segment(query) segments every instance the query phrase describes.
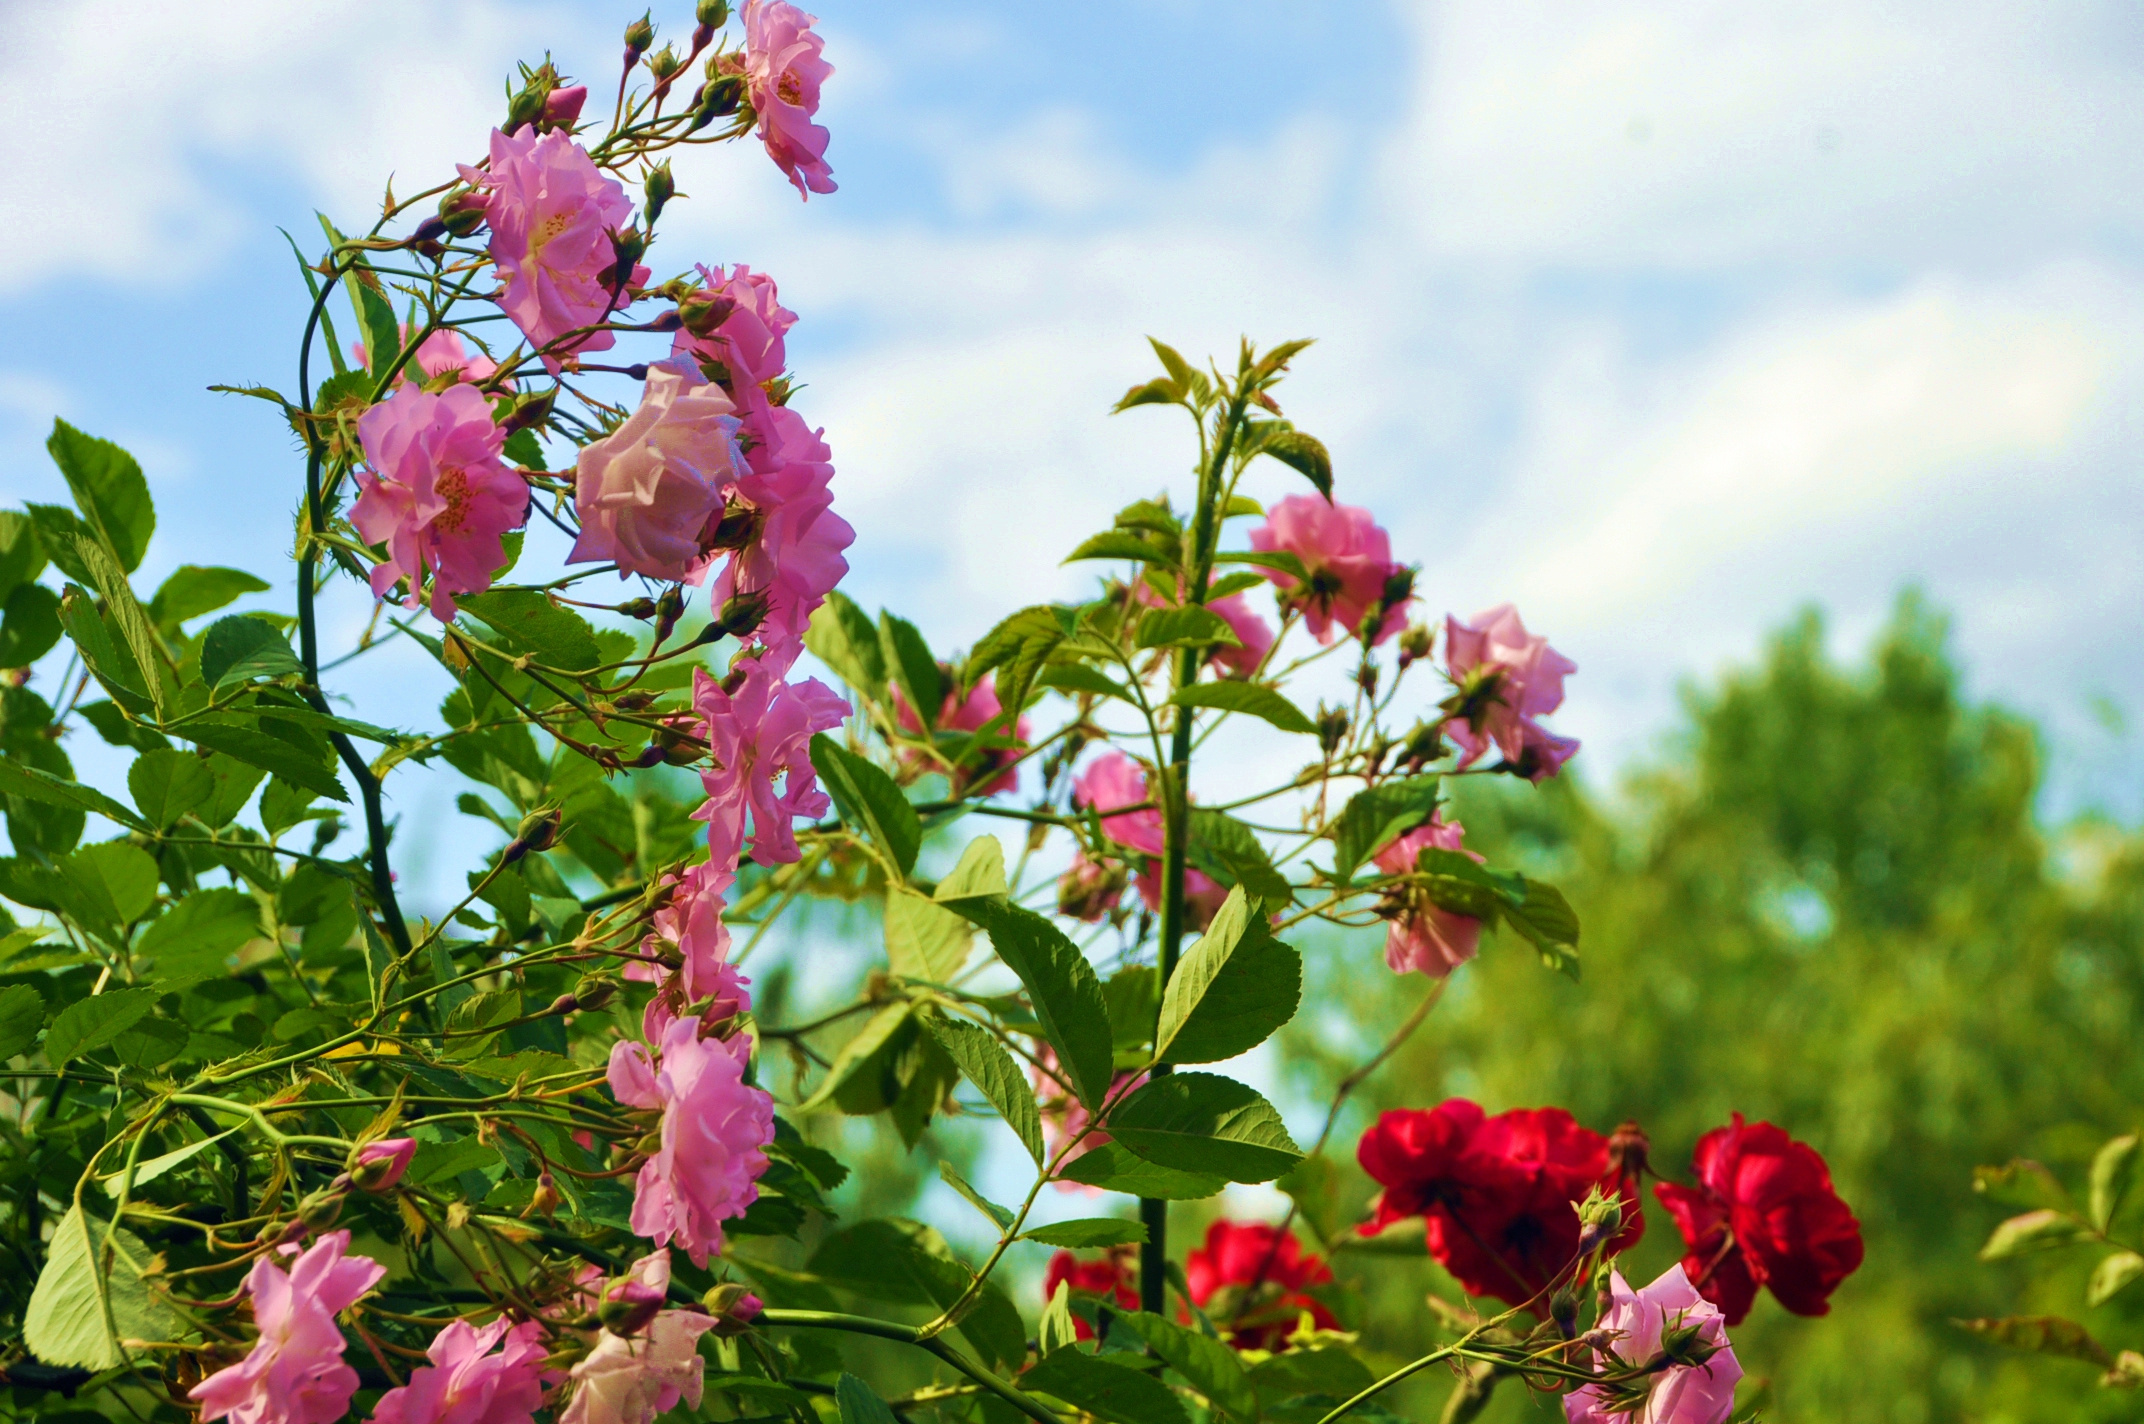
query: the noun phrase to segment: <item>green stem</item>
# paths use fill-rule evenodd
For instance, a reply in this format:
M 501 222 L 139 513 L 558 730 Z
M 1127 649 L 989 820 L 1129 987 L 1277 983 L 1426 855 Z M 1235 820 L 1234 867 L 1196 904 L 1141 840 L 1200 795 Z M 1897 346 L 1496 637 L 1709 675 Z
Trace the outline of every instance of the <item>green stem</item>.
M 759 1323 L 769 1326 L 839 1330 L 910 1344 L 926 1350 L 1040 1424 L 1063 1424 L 1059 1417 L 1030 1396 L 965 1357 L 940 1337 L 923 1338 L 917 1328 L 874 1318 L 830 1312 L 768 1308 L 758 1316 Z

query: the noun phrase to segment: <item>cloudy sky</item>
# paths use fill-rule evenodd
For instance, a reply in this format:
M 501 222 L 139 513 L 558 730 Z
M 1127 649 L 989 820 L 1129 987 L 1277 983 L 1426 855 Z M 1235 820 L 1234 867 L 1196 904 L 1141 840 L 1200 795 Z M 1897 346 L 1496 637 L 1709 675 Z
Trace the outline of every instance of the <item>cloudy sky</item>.
M 740 260 L 773 272 L 802 321 L 789 350 L 838 457 L 840 507 L 859 530 L 850 589 L 959 646 L 1018 604 L 1077 591 L 1060 554 L 1123 503 L 1183 478 L 1183 432 L 1155 412 L 1108 418 L 1110 400 L 1149 371 L 1146 332 L 1194 353 L 1315 335 L 1284 402 L 1335 453 L 1342 498 L 1378 512 L 1435 612 L 1513 601 L 1582 666 L 1559 724 L 1585 741 L 1595 780 L 1658 744 L 1682 681 L 1751 655 L 1764 632 L 1812 601 L 1855 650 L 1911 582 L 1952 613 L 1972 684 L 2043 721 L 2059 773 L 2050 809 L 2144 810 L 2139 760 L 2114 714 L 2144 714 L 2144 503 L 2134 471 L 2144 288 L 2144 20 L 2112 5 L 1558 3 L 1286 5 L 1260 0 L 1094 0 L 1078 6 L 823 0 L 837 194 L 802 204 L 752 145 L 686 159 L 657 266 Z M 623 9 L 474 0 L 219 0 L 216 5 L 16 0 L 0 9 L 0 123 L 17 138 L 0 218 L 0 499 L 62 497 L 40 443 L 55 413 L 131 446 L 147 467 L 163 520 L 148 570 L 222 561 L 286 575 L 298 466 L 266 406 L 205 392 L 217 380 L 288 385 L 304 298 L 278 225 L 308 242 L 315 206 L 358 226 L 390 171 L 408 192 L 481 152 L 508 64 L 544 53 L 601 89 L 614 73 Z M 403 705 L 387 659 L 349 690 L 375 716 Z M 682 34 L 690 9 L 672 2 L 655 18 Z M 1294 492 L 1277 464 L 1262 495 Z

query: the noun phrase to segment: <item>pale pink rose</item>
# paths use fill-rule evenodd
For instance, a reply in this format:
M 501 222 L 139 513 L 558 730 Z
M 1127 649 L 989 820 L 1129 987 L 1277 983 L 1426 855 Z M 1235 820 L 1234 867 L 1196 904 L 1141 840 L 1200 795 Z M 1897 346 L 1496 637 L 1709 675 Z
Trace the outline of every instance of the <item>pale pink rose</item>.
M 737 440 L 740 423 L 729 397 L 688 362 L 666 362 L 650 366 L 640 405 L 618 429 L 582 448 L 576 465 L 576 506 L 582 527 L 567 562 L 613 561 L 623 576 L 637 574 L 666 581 L 700 583 L 713 556 L 708 544 L 725 508 L 725 491 L 737 482 L 744 468 Z
M 1418 972 L 1439 979 L 1477 955 L 1483 922 L 1436 906 L 1424 892 L 1409 889 L 1403 911 L 1389 922 L 1386 949 L 1387 966 L 1396 973 Z M 1462 847 L 1463 827 L 1459 822 L 1445 822 L 1434 814 L 1429 822 L 1392 841 L 1373 858 L 1388 876 L 1413 872 L 1420 851 L 1426 848 L 1460 851 L 1479 863 L 1485 858 Z
M 1641 1365 L 1659 1358 L 1664 1330 L 1696 1328 L 1700 1342 L 1717 1348 L 1702 1365 L 1670 1365 L 1655 1377 L 1648 1397 L 1637 1410 L 1615 1410 L 1602 1387 L 1589 1385 L 1564 1397 L 1568 1424 L 1722 1424 L 1733 1414 L 1735 1385 L 1743 1373 L 1728 1342 L 1721 1310 L 1696 1292 L 1678 1262 L 1644 1289 L 1633 1291 L 1618 1270 L 1610 1275 L 1611 1306 L 1597 1326 L 1613 1334 L 1606 1351 L 1592 1351 L 1595 1368 Z
M 1162 860 L 1164 849 L 1164 819 L 1159 806 L 1107 815 L 1110 808 L 1134 806 L 1148 797 L 1145 771 L 1135 760 L 1121 753 L 1111 752 L 1097 759 L 1074 780 L 1073 804 L 1102 811 L 1101 825 L 1105 835 L 1142 855 L 1134 882 L 1147 907 L 1159 914 L 1162 906 Z M 1202 929 L 1225 901 L 1228 890 L 1203 873 L 1186 867 L 1184 891 L 1187 922 Z
M 747 0 L 742 12 L 745 30 L 745 70 L 750 102 L 759 119 L 759 135 L 769 155 L 808 201 L 809 193 L 831 193 L 836 188 L 824 156 L 830 136 L 826 129 L 810 122 L 819 107 L 822 83 L 834 70 L 822 57 L 823 39 L 811 30 L 816 18 L 781 0 Z
M 462 166 L 461 175 L 471 188 L 485 194 L 485 214 L 492 230 L 489 251 L 505 282 L 498 303 L 536 348 L 550 373 L 561 370 L 561 358 L 610 349 L 616 342 L 610 331 L 592 331 L 561 341 L 570 333 L 601 324 L 629 299 L 617 283 L 618 256 L 609 234 L 628 227 L 633 208 L 620 183 L 604 174 L 566 131 L 557 128 L 547 133 L 492 134 L 488 170 Z M 631 286 L 644 283 L 648 272 L 641 266 L 628 276 Z
M 1407 569 L 1391 560 L 1388 536 L 1365 508 L 1330 503 L 1320 495 L 1300 495 L 1285 497 L 1269 510 L 1267 522 L 1249 535 L 1254 551 L 1285 552 L 1300 558 L 1310 578 L 1306 587 L 1285 573 L 1268 573 L 1284 602 L 1300 607 L 1311 634 L 1327 645 L 1339 636 L 1355 636 L 1367 615 L 1385 608 L 1373 641 L 1382 643 L 1405 627 L 1408 597 L 1385 606 L 1388 583 Z
M 362 1189 L 375 1192 L 389 1191 L 399 1184 L 415 1154 L 417 1143 L 413 1138 L 394 1138 L 375 1141 L 364 1146 L 358 1151 L 352 1177 Z
M 977 731 L 1000 717 L 1003 710 L 989 678 L 978 682 L 963 699 L 948 673 L 947 690 L 936 716 L 937 731 L 959 733 Z M 957 797 L 968 795 L 993 796 L 1018 789 L 1018 768 L 1011 765 L 1019 754 L 1017 747 L 997 747 L 970 758 L 961 776 L 954 780 L 951 793 Z M 901 688 L 893 687 L 896 721 L 902 730 L 921 737 L 924 728 Z M 938 764 L 915 749 L 900 749 L 896 757 L 919 770 L 938 769 Z M 1032 735 L 1032 723 L 1025 716 L 1019 718 L 1010 736 L 1013 742 L 1023 747 Z M 1006 730 L 1000 725 L 993 737 L 1003 738 Z
M 559 1424 L 647 1424 L 682 1401 L 696 1408 L 702 1397 L 705 1364 L 695 1348 L 698 1338 L 717 1323 L 713 1317 L 693 1309 L 662 1310 L 638 1333 L 623 1337 L 606 1329 L 599 1332 L 595 1348 L 571 1370 L 573 1399 L 559 1415 Z M 634 1264 L 631 1279 L 659 1293 L 667 1291 L 669 1280 L 668 1252 L 660 1250 Z
M 431 1363 L 410 1373 L 408 1384 L 384 1393 L 374 1411 L 371 1424 L 526 1424 L 543 1402 L 543 1363 L 546 1353 L 541 1325 L 533 1321 L 514 1323 L 502 1317 L 479 1329 L 462 1319 L 453 1320 L 437 1334 L 426 1351 Z
M 1553 775 L 1578 748 L 1577 742 L 1552 736 L 1532 721 L 1555 710 L 1563 700 L 1563 680 L 1577 665 L 1548 646 L 1547 638 L 1529 634 L 1514 607 L 1506 603 L 1476 616 L 1470 624 L 1447 617 L 1446 657 L 1449 676 L 1459 687 L 1459 710 L 1445 721 L 1444 731 L 1462 751 L 1457 765 L 1464 768 L 1479 758 L 1492 744 L 1537 781 Z
M 455 596 L 483 591 L 506 560 L 501 536 L 525 522 L 529 500 L 527 483 L 500 459 L 504 439 L 482 394 L 463 384 L 436 395 L 407 384 L 359 418 L 359 439 L 370 468 L 355 472 L 360 492 L 349 517 L 366 541 L 387 546 L 388 560 L 373 569 L 369 580 L 376 597 L 385 597 L 399 580 L 408 580 L 407 605 L 417 607 L 426 569 L 432 572 L 431 612 L 444 623 L 456 616 Z
M 694 708 L 703 720 L 696 731 L 710 744 L 711 768 L 700 774 L 708 799 L 693 815 L 709 825 L 710 863 L 724 869 L 734 869 L 744 845 L 748 813 L 751 821 L 751 858 L 763 865 L 795 862 L 801 858 L 792 827 L 794 816 L 820 816 L 832 805 L 820 787 L 808 752 L 811 735 L 838 727 L 850 712 L 847 701 L 815 679 L 786 684 L 778 670 L 756 659 L 745 659 L 734 673 L 735 691 L 727 691 L 703 670 L 694 674 Z
M 407 363 L 397 372 L 394 383 L 397 387 L 410 381 L 409 369 L 414 364 L 427 382 L 451 371 L 457 373 L 461 381 L 478 385 L 497 373 L 497 363 L 480 352 L 472 355 L 466 348 L 459 332 L 451 328 L 440 328 L 428 335 Z M 352 345 L 352 353 L 360 366 L 370 366 L 365 343 L 357 342 Z M 400 326 L 402 339 L 406 342 L 410 334 L 408 323 Z M 511 379 L 501 382 L 502 389 L 514 389 Z
M 245 1359 L 206 1378 L 188 1393 L 200 1403 L 203 1422 L 229 1418 L 240 1424 L 332 1424 L 345 1416 L 360 1376 L 342 1359 L 346 1342 L 334 1318 L 383 1278 L 386 1268 L 367 1257 L 344 1257 L 351 1235 L 346 1229 L 325 1234 L 300 1255 L 294 1245 L 282 1249 L 295 1257 L 287 1272 L 266 1255 L 255 1262 L 242 1288 L 252 1301 L 258 1339 Z
M 746 595 L 765 598 L 765 612 L 753 635 L 769 649 L 764 658 L 785 672 L 802 650 L 802 639 L 813 613 L 848 571 L 843 551 L 854 541 L 854 529 L 831 510 L 831 453 L 821 435 L 788 407 L 770 407 L 747 418 L 746 432 L 759 442 L 746 452 L 747 472 L 734 486 L 731 516 L 748 515 L 736 537 L 742 542 L 713 583 L 710 602 L 718 613 L 733 596 Z
M 775 280 L 740 263 L 732 269 L 700 267 L 703 299 L 730 306 L 729 313 L 704 337 L 682 329 L 673 338 L 673 356 L 720 363 L 726 370 L 733 388 L 758 390 L 782 373 L 786 365 L 785 335 L 796 323 L 796 315 L 780 305 Z
M 670 897 L 652 918 L 653 933 L 642 941 L 642 953 L 653 955 L 665 940 L 678 948 L 682 963 L 675 976 L 648 960 L 633 960 L 624 971 L 625 979 L 659 984 L 643 1016 L 644 1031 L 650 1042 L 659 1041 L 667 1027 L 687 1006 L 707 1000 L 707 1007 L 698 1017 L 704 1028 L 751 1009 L 750 981 L 727 960 L 731 939 L 722 915 L 735 873 L 705 862 L 663 877 L 673 888 Z
M 1208 661 L 1217 666 L 1247 679 L 1258 671 L 1272 647 L 1275 635 L 1271 626 L 1250 607 L 1244 594 L 1240 592 L 1206 604 L 1207 609 L 1221 617 L 1235 633 L 1241 645 L 1235 648 L 1215 647 Z
M 675 1244 L 699 1267 L 722 1250 L 722 1221 L 741 1215 L 757 1197 L 756 1180 L 768 1167 L 763 1148 L 773 1137 L 773 1103 L 768 1093 L 744 1083 L 742 1076 L 751 1045 L 743 1036 L 730 1042 L 701 1038 L 697 1019 L 678 1019 L 663 1032 L 659 1062 L 651 1062 L 646 1046 L 624 1040 L 613 1046 L 607 1075 L 615 1098 L 627 1107 L 662 1110 L 659 1151 L 640 1167 L 630 1221 L 634 1232 L 665 1246 Z

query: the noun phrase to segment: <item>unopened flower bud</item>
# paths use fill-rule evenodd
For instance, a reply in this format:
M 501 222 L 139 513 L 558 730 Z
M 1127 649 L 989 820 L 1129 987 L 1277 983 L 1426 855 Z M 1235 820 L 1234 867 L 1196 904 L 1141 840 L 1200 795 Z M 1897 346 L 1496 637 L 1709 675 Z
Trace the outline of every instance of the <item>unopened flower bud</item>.
M 428 244 L 436 245 L 439 240 L 447 235 L 446 223 L 436 215 L 423 219 L 412 233 L 410 240 L 413 245 L 422 246 Z
M 655 760 L 672 766 L 691 766 L 701 760 L 706 750 L 705 746 L 681 727 L 667 726 L 654 731 L 649 750 L 656 754 Z
M 717 1322 L 715 1332 L 719 1337 L 744 1333 L 764 1308 L 762 1301 L 742 1285 L 734 1283 L 721 1283 L 704 1294 L 702 1303 Z
M 644 710 L 653 704 L 659 694 L 643 690 L 624 692 L 614 699 L 612 705 L 621 712 L 636 713 Z
M 399 1184 L 416 1151 L 417 1141 L 407 1137 L 375 1141 L 360 1147 L 348 1168 L 351 1183 L 364 1191 L 377 1193 L 389 1191 Z
M 519 396 L 499 423 L 502 433 L 510 435 L 522 430 L 539 427 L 549 419 L 555 403 L 557 388 L 553 387 L 539 392 L 533 392 Z
M 726 0 L 698 0 L 695 11 L 695 17 L 698 24 L 711 29 L 720 28 L 726 24 L 731 10 Z
M 758 532 L 761 522 L 761 512 L 752 505 L 736 500 L 730 500 L 702 533 L 702 546 L 708 552 L 741 550 L 748 547 Z
M 652 23 L 651 12 L 644 12 L 643 16 L 626 27 L 623 38 L 625 49 L 625 63 L 629 68 L 652 46 L 655 35 L 655 28 Z
M 1637 1123 L 1627 1120 L 1619 1126 L 1609 1138 L 1607 1147 L 1610 1172 L 1620 1181 L 1637 1181 L 1649 1168 L 1649 1137 Z
M 546 97 L 538 126 L 545 130 L 565 128 L 569 129 L 578 121 L 586 100 L 588 91 L 586 86 L 579 85 L 553 89 Z
M 757 629 L 764 620 L 770 603 L 767 593 L 762 590 L 740 591 L 723 602 L 718 614 L 718 623 L 725 633 L 740 639 L 747 637 Z
M 681 585 L 671 585 L 659 598 L 657 606 L 657 623 L 654 634 L 658 641 L 667 638 L 674 629 L 685 608 L 685 596 Z
M 576 985 L 571 996 L 581 1010 L 594 1010 L 603 1007 L 615 996 L 618 987 L 614 981 L 596 976 L 584 976 Z
M 487 216 L 487 199 L 485 194 L 466 187 L 457 187 L 443 196 L 439 204 L 438 215 L 446 231 L 457 238 L 467 238 L 484 226 Z
M 548 96 L 547 90 L 540 83 L 530 82 L 510 97 L 506 123 L 501 131 L 510 136 L 521 128 L 535 123 L 543 116 Z
M 1434 631 L 1425 624 L 1414 624 L 1403 630 L 1398 642 L 1400 668 L 1405 669 L 1415 661 L 1428 658 L 1431 654 L 1434 643 Z
M 636 1280 L 629 1279 L 612 1286 L 598 1307 L 596 1313 L 604 1328 L 613 1334 L 622 1337 L 634 1335 L 645 1328 L 661 1310 L 665 1297 L 663 1292 Z
M 562 812 L 557 808 L 550 808 L 532 813 L 523 819 L 514 838 L 502 853 L 501 865 L 514 865 L 531 853 L 547 850 L 554 844 L 562 823 Z
M 1572 1203 L 1582 1225 L 1577 1245 L 1578 1254 L 1582 1255 L 1590 1253 L 1615 1236 L 1622 1226 L 1622 1204 L 1620 1198 L 1603 1195 L 1597 1187 L 1590 1190 L 1584 1202 Z
M 688 131 L 696 131 L 705 127 L 716 119 L 736 113 L 742 100 L 746 84 L 741 76 L 727 74 L 710 80 L 703 90 L 692 115 Z
M 306 1231 L 317 1233 L 333 1225 L 343 1206 L 343 1194 L 338 1191 L 323 1191 L 312 1194 L 299 1204 L 296 1223 Z
M 1383 609 L 1388 610 L 1412 600 L 1416 571 L 1410 567 L 1403 567 L 1388 575 L 1382 590 L 1381 601 Z
M 677 310 L 682 325 L 695 336 L 704 337 L 712 335 L 736 310 L 736 299 L 725 292 L 717 293 L 701 289 L 689 294 L 680 302 Z
M 659 314 L 647 324 L 646 329 L 652 332 L 663 333 L 675 332 L 681 328 L 683 324 L 678 312 L 674 309 Z
M 548 1220 L 554 1217 L 557 1210 L 564 1200 L 551 1173 L 546 1171 L 539 1175 L 536 1188 L 531 1198 L 530 1207 L 532 1211 L 539 1212 Z
M 644 214 L 647 224 L 652 228 L 667 202 L 675 195 L 675 186 L 670 164 L 666 161 L 651 168 L 644 181 Z
M 612 230 L 609 235 L 616 260 L 612 285 L 621 289 L 629 283 L 641 257 L 645 255 L 648 245 L 647 237 L 636 227 L 628 227 L 622 230 Z
M 1321 704 L 1317 718 L 1317 728 L 1320 745 L 1325 755 L 1330 757 L 1344 741 L 1350 726 L 1350 718 L 1345 708 L 1328 708 Z
M 643 596 L 614 606 L 613 611 L 625 616 L 646 621 L 655 616 L 658 606 L 656 600 Z M 625 708 L 622 697 L 614 704 L 625 710 L 637 710 Z
M 1379 668 L 1374 664 L 1366 660 L 1357 667 L 1355 678 L 1358 686 L 1369 698 L 1374 699 L 1376 695 L 1380 674 Z
M 677 53 L 674 45 L 666 44 L 662 49 L 651 56 L 648 62 L 650 70 L 659 83 L 666 84 L 683 68 L 684 60 Z
M 1550 1314 L 1560 1333 L 1567 1340 L 1573 1338 L 1579 1309 L 1578 1299 L 1568 1287 L 1556 1290 L 1550 1302 Z
M 1656 1358 L 1674 1366 L 1699 1367 L 1708 1362 L 1722 1346 L 1703 1337 L 1703 1324 L 1673 1324 L 1664 1322 L 1659 1352 Z

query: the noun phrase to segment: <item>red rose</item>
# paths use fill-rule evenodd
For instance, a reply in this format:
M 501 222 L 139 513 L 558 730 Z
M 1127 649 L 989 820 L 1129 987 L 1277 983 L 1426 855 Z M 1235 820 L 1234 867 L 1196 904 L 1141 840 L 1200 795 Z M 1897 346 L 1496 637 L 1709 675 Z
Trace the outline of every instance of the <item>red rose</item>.
M 1137 1311 L 1140 1306 L 1137 1276 L 1137 1258 L 1134 1248 L 1114 1248 L 1103 1258 L 1082 1261 L 1069 1250 L 1060 1250 L 1053 1255 L 1047 1268 L 1043 1289 L 1045 1301 L 1053 1297 L 1059 1284 L 1067 1283 L 1072 1291 L 1112 1299 L 1115 1305 L 1124 1311 Z M 1088 1323 L 1075 1314 L 1074 1321 L 1077 1338 L 1090 1339 L 1094 1333 Z
M 1330 1283 L 1333 1273 L 1320 1256 L 1304 1253 L 1296 1237 L 1265 1223 L 1239 1223 L 1221 1220 L 1211 1224 L 1203 1247 L 1189 1251 L 1184 1266 L 1191 1300 L 1202 1308 L 1215 1305 L 1217 1328 L 1229 1330 L 1234 1347 L 1280 1351 L 1307 1309 L 1319 1329 L 1338 1329 L 1339 1322 L 1322 1302 L 1304 1292 L 1306 1287 Z M 1233 1295 L 1217 1300 L 1225 1290 Z
M 1730 1126 L 1716 1129 L 1698 1140 L 1693 1159 L 1696 1187 L 1658 1183 L 1655 1194 L 1680 1228 L 1688 1247 L 1683 1269 L 1703 1295 L 1720 1306 L 1729 1325 L 1738 1324 L 1749 1312 L 1759 1286 L 1768 1286 L 1789 1312 L 1813 1316 L 1828 1313 L 1828 1295 L 1861 1264 L 1864 1249 L 1856 1217 L 1834 1190 L 1824 1158 L 1771 1123 L 1747 1124 L 1738 1112 Z
M 1372 1220 L 1359 1229 L 1367 1236 L 1406 1216 L 1424 1216 L 1428 1251 L 1471 1293 L 1520 1305 L 1536 1296 L 1577 1257 L 1580 1229 L 1574 1205 L 1596 1185 L 1623 1198 L 1625 1223 L 1609 1249 L 1627 1250 L 1644 1232 L 1633 1178 L 1612 1165 L 1607 1138 L 1582 1127 L 1561 1109 L 1514 1110 L 1489 1118 L 1471 1101 L 1452 1099 L 1431 1110 L 1387 1111 L 1358 1143 L 1358 1161 L 1384 1188 Z

